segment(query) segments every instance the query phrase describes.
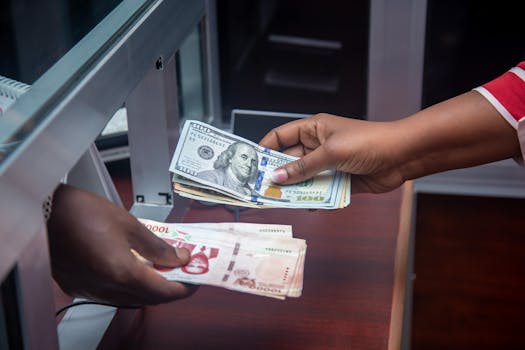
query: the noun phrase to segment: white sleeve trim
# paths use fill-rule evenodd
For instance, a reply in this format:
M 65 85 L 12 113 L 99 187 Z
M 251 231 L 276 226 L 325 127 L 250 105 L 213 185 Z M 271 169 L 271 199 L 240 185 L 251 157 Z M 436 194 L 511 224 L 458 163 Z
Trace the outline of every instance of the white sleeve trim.
M 511 72 L 518 76 L 521 80 L 525 81 L 525 70 L 519 67 L 514 67 L 509 71 Z
M 515 119 L 512 116 L 504 106 L 485 88 L 481 86 L 473 89 L 483 95 L 496 109 L 502 116 L 511 126 L 517 130 L 517 135 L 519 139 L 521 153 L 521 157 L 514 158 L 515 161 L 522 166 L 525 166 L 524 157 L 525 159 L 525 118 L 521 118 L 519 122 Z M 524 79 L 525 75 L 525 71 L 521 70 L 520 74 L 520 78 Z
M 521 155 L 521 159 L 516 159 L 516 160 L 520 165 L 525 166 L 523 159 L 525 158 L 525 118 L 522 118 L 518 124 L 518 126 L 517 131 L 520 145 Z
M 485 88 L 480 86 L 476 88 L 473 90 L 477 91 L 485 97 L 496 109 L 503 117 L 508 122 L 510 123 L 513 128 L 518 129 L 518 122 L 498 100 L 486 89 Z

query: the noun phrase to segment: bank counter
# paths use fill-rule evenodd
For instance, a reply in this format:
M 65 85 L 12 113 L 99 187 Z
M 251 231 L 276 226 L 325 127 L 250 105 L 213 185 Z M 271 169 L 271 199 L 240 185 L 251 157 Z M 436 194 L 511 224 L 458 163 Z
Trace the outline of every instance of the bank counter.
M 190 298 L 156 306 L 148 306 L 138 310 L 119 310 L 101 340 L 99 349 L 253 349 L 401 349 L 405 306 L 409 233 L 412 208 L 412 183 L 390 193 L 378 195 L 363 194 L 353 196 L 350 207 L 333 211 L 319 210 L 313 211 L 297 209 L 248 209 L 240 211 L 238 219 L 243 222 L 291 224 L 295 236 L 306 240 L 308 246 L 305 264 L 303 294 L 298 298 L 288 298 L 284 301 L 232 291 L 216 287 L 202 286 Z M 198 202 L 191 202 L 182 210 L 183 222 L 223 222 L 235 220 L 235 212 L 223 206 L 211 207 Z M 128 178 L 120 176 L 115 184 L 124 195 L 130 186 Z M 55 295 L 57 306 L 65 305 L 71 301 L 57 289 Z M 174 213 L 168 217 L 167 222 L 178 216 Z

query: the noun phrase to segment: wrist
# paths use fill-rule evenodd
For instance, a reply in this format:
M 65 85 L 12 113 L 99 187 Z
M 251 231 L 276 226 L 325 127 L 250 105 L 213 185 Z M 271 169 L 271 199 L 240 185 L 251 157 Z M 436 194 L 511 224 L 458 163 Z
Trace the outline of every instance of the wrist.
M 427 111 L 424 110 L 413 115 L 395 122 L 395 133 L 397 136 L 396 144 L 398 145 L 394 157 L 398 162 L 398 167 L 400 175 L 404 181 L 416 179 L 436 172 L 440 170 L 440 166 L 446 158 L 447 154 L 442 154 L 443 146 L 448 143 L 442 139 L 442 135 L 447 134 L 440 131 L 443 120 L 439 120 L 439 117 L 430 115 Z
M 413 179 L 443 171 L 473 166 L 513 157 L 520 152 L 518 139 L 515 131 L 483 97 L 476 92 L 471 91 L 425 109 L 411 116 L 396 122 L 396 133 L 399 137 L 399 159 L 403 160 L 400 164 L 404 179 Z
M 422 172 L 423 165 L 420 161 L 418 146 L 419 148 L 419 143 L 415 137 L 412 130 L 413 126 L 408 124 L 406 119 L 402 119 L 388 122 L 387 133 L 388 137 L 383 139 L 383 144 L 387 157 L 385 157 L 385 168 L 402 182 L 413 179 Z

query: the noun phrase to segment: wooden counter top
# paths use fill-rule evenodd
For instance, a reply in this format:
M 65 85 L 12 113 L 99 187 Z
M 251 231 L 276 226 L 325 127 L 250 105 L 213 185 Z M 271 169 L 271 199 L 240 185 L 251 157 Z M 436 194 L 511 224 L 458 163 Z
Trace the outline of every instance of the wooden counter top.
M 190 298 L 162 305 L 147 307 L 138 312 L 120 311 L 98 348 L 113 348 L 117 343 L 121 349 L 298 349 L 398 349 L 400 344 L 406 274 L 406 260 L 412 188 L 409 184 L 393 192 L 379 195 L 354 195 L 350 206 L 344 209 L 328 211 L 322 210 L 313 211 L 288 209 L 248 209 L 240 212 L 240 221 L 264 223 L 292 224 L 295 237 L 304 238 L 308 245 L 306 257 L 303 295 L 299 298 L 289 298 L 283 301 L 231 291 L 215 287 L 203 286 Z M 184 222 L 211 222 L 234 221 L 234 214 L 221 206 L 211 207 L 194 202 L 184 215 Z

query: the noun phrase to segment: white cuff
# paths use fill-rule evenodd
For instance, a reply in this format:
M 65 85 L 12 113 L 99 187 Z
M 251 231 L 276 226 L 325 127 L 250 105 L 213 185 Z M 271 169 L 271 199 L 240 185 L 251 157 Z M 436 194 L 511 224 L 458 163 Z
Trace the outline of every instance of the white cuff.
M 515 159 L 520 165 L 525 166 L 524 162 L 525 150 L 525 117 L 524 117 L 518 122 L 517 131 L 517 132 L 519 140 L 521 153 L 521 157 Z

